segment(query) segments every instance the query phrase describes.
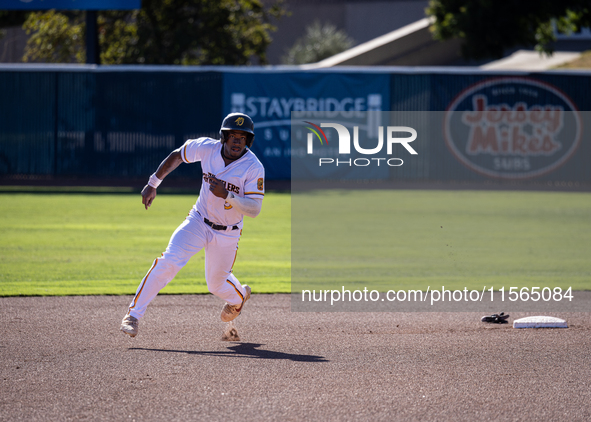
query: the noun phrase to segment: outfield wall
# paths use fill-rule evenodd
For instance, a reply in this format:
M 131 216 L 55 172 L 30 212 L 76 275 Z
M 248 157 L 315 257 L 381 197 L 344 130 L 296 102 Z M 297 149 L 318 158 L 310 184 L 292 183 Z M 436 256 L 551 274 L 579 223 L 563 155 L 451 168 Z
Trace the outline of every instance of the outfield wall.
M 254 119 L 256 136 L 254 150 L 265 166 L 268 180 L 290 179 L 291 153 L 290 118 L 293 110 L 324 110 L 351 113 L 370 110 L 441 111 L 442 122 L 431 126 L 431 131 L 441 131 L 445 136 L 419 135 L 418 155 L 407 160 L 404 166 L 388 173 L 390 179 L 432 181 L 492 181 L 530 180 L 553 183 L 591 183 L 591 149 L 588 126 L 591 103 L 591 72 L 553 72 L 538 73 L 481 71 L 467 68 L 344 68 L 303 72 L 296 68 L 269 68 L 96 66 L 74 66 L 0 65 L 0 177 L 93 177 L 125 179 L 149 176 L 168 153 L 188 139 L 203 136 L 216 137 L 222 118 L 231 111 L 247 112 Z M 480 107 L 481 114 L 478 150 L 467 151 L 466 141 L 446 129 L 446 121 L 465 119 L 461 113 L 477 113 Z M 182 166 L 169 177 L 191 177 L 199 172 L 198 166 Z M 492 166 L 490 171 L 482 171 L 482 165 Z M 548 115 L 546 124 L 539 116 Z

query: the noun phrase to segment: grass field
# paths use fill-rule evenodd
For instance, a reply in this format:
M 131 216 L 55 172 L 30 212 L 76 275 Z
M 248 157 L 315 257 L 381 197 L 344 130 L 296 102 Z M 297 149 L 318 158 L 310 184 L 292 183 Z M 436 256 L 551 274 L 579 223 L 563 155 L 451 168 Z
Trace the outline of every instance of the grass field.
M 0 193 L 0 292 L 1 296 L 34 295 L 132 294 L 156 257 L 163 252 L 172 233 L 183 220 L 196 200 L 196 195 L 159 195 L 150 209 L 145 212 L 139 194 L 32 194 Z M 257 285 L 257 292 L 290 292 L 290 194 L 269 193 L 265 199 L 262 212 L 257 219 L 246 218 L 234 271 L 241 281 Z M 204 254 L 200 251 L 162 292 L 167 293 L 207 293 L 204 277 Z
M 591 290 L 591 194 L 566 192 L 472 191 L 384 191 L 368 190 L 338 191 L 309 192 L 292 196 L 292 283 L 295 292 L 305 289 L 339 289 L 344 285 L 350 288 L 373 288 L 381 291 L 405 289 L 464 288 L 482 290 L 483 286 L 492 287 L 558 287 L 580 290 Z
M 240 280 L 253 285 L 258 293 L 289 292 L 292 266 L 295 278 L 307 273 L 305 283 L 340 286 L 346 283 L 358 283 L 399 289 L 427 285 L 454 288 L 509 285 L 570 286 L 577 290 L 591 290 L 591 193 L 482 191 L 319 191 L 303 194 L 269 193 L 265 199 L 262 213 L 255 219 L 246 218 L 234 271 Z M 160 194 L 149 211 L 144 211 L 139 194 L 11 193 L 0 192 L 0 296 L 34 295 L 132 294 L 155 258 L 164 250 L 173 231 L 181 223 L 196 199 L 195 195 Z M 199 252 L 162 293 L 207 293 L 203 272 L 204 255 Z M 376 194 L 380 201 L 376 207 Z

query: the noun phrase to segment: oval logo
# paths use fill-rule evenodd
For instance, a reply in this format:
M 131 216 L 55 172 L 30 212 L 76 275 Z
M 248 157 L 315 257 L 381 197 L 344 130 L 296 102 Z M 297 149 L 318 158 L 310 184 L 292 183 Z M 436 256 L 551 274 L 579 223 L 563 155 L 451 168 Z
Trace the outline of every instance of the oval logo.
M 462 91 L 450 104 L 445 112 L 444 125 L 444 135 L 447 146 L 458 160 L 472 170 L 490 177 L 509 179 L 522 179 L 540 176 L 555 170 L 570 158 L 580 143 L 581 131 L 580 115 L 577 108 L 569 97 L 555 87 L 547 83 L 528 78 L 514 77 L 503 77 L 481 81 Z

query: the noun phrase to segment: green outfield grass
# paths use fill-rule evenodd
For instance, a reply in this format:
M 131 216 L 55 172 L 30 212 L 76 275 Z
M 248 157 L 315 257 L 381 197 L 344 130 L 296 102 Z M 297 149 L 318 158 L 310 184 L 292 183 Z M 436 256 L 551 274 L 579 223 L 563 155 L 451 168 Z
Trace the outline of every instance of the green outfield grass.
M 132 294 L 156 257 L 165 249 L 172 233 L 185 218 L 198 195 L 159 194 L 150 210 L 145 211 L 139 194 L 83 194 L 7 193 L 5 188 L 0 195 L 0 296 L 35 295 Z M 246 217 L 234 271 L 241 281 L 256 286 L 256 292 L 290 292 L 290 198 L 289 194 L 267 193 L 261 214 L 255 219 Z M 162 292 L 167 293 L 207 293 L 204 277 L 204 254 L 200 251 Z
M 259 293 L 289 292 L 292 267 L 291 247 L 294 251 L 294 277 L 306 274 L 306 283 L 325 288 L 348 286 L 378 286 L 381 290 L 432 287 L 480 289 L 484 286 L 571 286 L 576 290 L 591 290 L 591 193 L 480 191 L 400 191 L 317 191 L 304 194 L 267 193 L 260 216 L 255 219 L 246 218 L 235 267 L 236 276 Z M 196 199 L 196 195 L 160 194 L 149 211 L 145 211 L 138 193 L 109 194 L 100 189 L 93 193 L 16 193 L 5 190 L 0 193 L 0 295 L 132 294 L 154 260 L 164 250 L 173 231 L 183 220 Z M 201 252 L 193 258 L 162 293 L 207 293 L 203 272 L 204 256 Z
M 591 290 L 591 193 L 557 192 L 475 191 L 333 190 L 301 193 L 292 195 L 292 285 L 295 291 L 306 289 L 338 289 L 342 287 L 387 290 L 440 288 L 468 289 L 523 287 L 571 287 L 576 290 Z

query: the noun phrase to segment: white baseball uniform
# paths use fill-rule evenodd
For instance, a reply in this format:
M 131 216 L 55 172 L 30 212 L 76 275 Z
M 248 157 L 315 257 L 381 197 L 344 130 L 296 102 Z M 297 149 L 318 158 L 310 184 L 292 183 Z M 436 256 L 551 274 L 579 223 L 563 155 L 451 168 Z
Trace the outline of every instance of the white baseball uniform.
M 137 289 L 136 294 L 130 305 L 129 314 L 138 319 L 142 318 L 148 305 L 165 286 L 171 281 L 190 258 L 201 250 L 205 249 L 205 276 L 209 291 L 232 305 L 239 305 L 244 301 L 245 290 L 238 280 L 231 272 L 236 256 L 243 223 L 243 214 L 223 199 L 215 196 L 209 189 L 209 177 L 214 176 L 224 183 L 226 190 L 232 192 L 234 196 L 251 198 L 262 202 L 264 195 L 264 168 L 256 156 L 249 150 L 240 158 L 226 166 L 221 154 L 223 145 L 220 141 L 209 138 L 201 138 L 186 141 L 180 151 L 184 163 L 202 162 L 203 180 L 198 200 L 183 223 L 175 230 L 165 251 L 160 258 L 157 258 Z

